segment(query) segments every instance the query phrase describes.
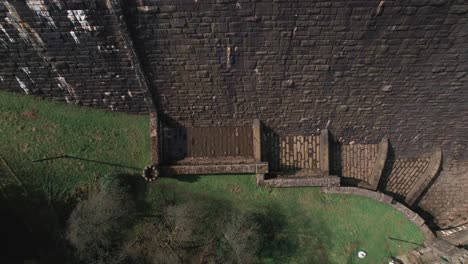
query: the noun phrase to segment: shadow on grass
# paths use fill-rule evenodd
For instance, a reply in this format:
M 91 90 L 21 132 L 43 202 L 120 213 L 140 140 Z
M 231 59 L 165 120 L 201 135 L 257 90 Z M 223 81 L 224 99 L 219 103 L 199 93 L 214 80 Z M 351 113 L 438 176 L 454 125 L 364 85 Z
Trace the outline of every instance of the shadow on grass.
M 197 175 L 177 175 L 173 176 L 166 176 L 163 178 L 168 178 L 177 180 L 183 182 L 193 183 L 199 180 L 201 177 Z M 207 176 L 209 176 L 208 174 Z
M 397 244 L 398 242 L 405 243 L 415 245 L 423 247 L 425 245 L 423 244 L 414 242 L 401 239 L 392 237 L 386 237 L 389 239 L 396 242 Z
M 69 254 L 71 249 L 68 243 L 64 238 L 66 225 L 66 221 L 74 205 L 72 201 L 58 200 L 50 200 L 47 194 L 38 189 L 28 189 L 28 196 L 24 196 L 22 192 L 14 188 L 3 187 L 2 190 L 8 194 L 8 198 L 1 197 L 0 208 L 2 212 L 2 217 L 0 221 L 0 233 L 4 234 L 0 238 L 2 245 L 8 245 L 8 247 L 1 247 L 0 252 L 4 260 L 17 261 L 22 261 L 25 259 L 34 259 L 44 261 L 44 263 L 66 263 L 71 260 Z
M 329 263 L 328 249 L 332 248 L 331 236 L 330 231 L 325 221 L 319 216 L 309 219 L 305 216 L 297 215 L 292 218 L 287 216 L 283 213 L 285 209 L 283 205 L 276 203 L 268 203 L 267 205 L 258 208 L 257 220 L 261 227 L 261 232 L 263 235 L 263 241 L 259 254 L 260 258 L 266 260 L 270 263 Z M 307 228 L 302 229 L 301 225 L 297 226 L 292 224 L 293 220 L 300 223 L 307 224 Z
M 104 161 L 95 160 L 84 158 L 67 155 L 60 155 L 62 156 L 58 156 L 41 159 L 31 161 L 35 163 L 38 162 L 40 162 L 53 160 L 60 159 L 73 159 L 83 161 L 100 164 L 107 165 L 115 167 L 119 167 L 124 168 L 135 170 L 141 170 L 141 168 L 130 166 L 113 163 Z
M 263 262 L 270 263 L 329 263 L 328 250 L 332 248 L 331 233 L 329 228 L 321 216 L 310 217 L 299 214 L 291 216 L 287 212 L 286 205 L 274 201 L 262 200 L 254 203 L 254 209 L 248 209 L 252 215 L 260 237 L 258 247 L 257 257 Z M 216 229 L 226 225 L 231 218 L 249 212 L 234 207 L 233 202 L 229 199 L 218 197 L 214 194 L 197 192 L 189 187 L 178 186 L 177 182 L 158 182 L 152 184 L 140 183 L 138 192 L 146 198 L 140 200 L 139 207 L 145 211 L 145 215 L 149 217 L 158 215 L 158 211 L 162 213 L 167 206 L 177 206 L 188 202 L 200 204 L 198 214 L 207 216 L 200 219 L 200 228 Z M 194 182 L 199 176 L 181 176 L 171 178 L 187 182 Z M 208 210 L 203 213 L 199 210 Z

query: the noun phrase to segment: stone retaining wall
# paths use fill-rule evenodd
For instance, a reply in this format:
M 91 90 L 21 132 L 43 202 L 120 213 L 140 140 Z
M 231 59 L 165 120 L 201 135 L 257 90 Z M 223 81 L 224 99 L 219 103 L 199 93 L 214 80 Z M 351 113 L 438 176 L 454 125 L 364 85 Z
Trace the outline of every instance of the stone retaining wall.
M 311 177 L 293 178 L 285 178 L 265 179 L 265 174 L 257 174 L 256 176 L 257 182 L 257 186 L 272 187 L 276 188 L 295 187 L 335 187 L 340 185 L 340 178 L 336 176 Z
M 383 8 L 378 8 L 380 1 L 311 1 L 307 0 L 289 1 L 280 0 L 242 1 L 226 0 L 128 1 L 129 19 L 137 48 L 152 81 L 152 87 L 158 94 L 158 102 L 167 121 L 189 126 L 250 123 L 253 118 L 258 118 L 281 135 L 313 134 L 326 127 L 345 143 L 368 144 L 377 143 L 384 135 L 390 138 L 395 149 L 402 150 L 409 155 L 420 154 L 436 145 L 442 145 L 445 152 L 455 156 L 468 158 L 464 151 L 467 147 L 466 133 L 468 126 L 465 103 L 468 99 L 466 89 L 468 82 L 465 26 L 467 22 L 468 5 L 462 1 L 429 0 L 425 1 L 385 1 Z
M 248 164 L 219 164 L 191 165 L 181 165 L 163 166 L 160 168 L 162 176 L 188 175 L 194 175 L 217 174 L 263 174 L 268 172 L 268 163 L 250 163 Z

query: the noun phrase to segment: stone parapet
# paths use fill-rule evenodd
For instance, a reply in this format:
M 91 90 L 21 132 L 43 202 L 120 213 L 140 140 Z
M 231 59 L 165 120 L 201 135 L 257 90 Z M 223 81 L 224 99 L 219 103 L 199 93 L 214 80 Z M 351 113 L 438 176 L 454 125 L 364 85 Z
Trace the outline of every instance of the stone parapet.
M 163 166 L 160 168 L 162 176 L 186 175 L 193 174 L 202 174 L 200 175 L 209 174 L 263 174 L 268 172 L 268 163 L 253 163 L 251 164 L 227 164 L 205 165 L 183 165 Z
M 257 174 L 257 186 L 272 187 L 278 188 L 293 187 L 331 187 L 340 185 L 340 178 L 336 176 L 328 176 L 313 178 L 315 177 L 293 178 L 285 178 L 265 179 L 264 176 Z

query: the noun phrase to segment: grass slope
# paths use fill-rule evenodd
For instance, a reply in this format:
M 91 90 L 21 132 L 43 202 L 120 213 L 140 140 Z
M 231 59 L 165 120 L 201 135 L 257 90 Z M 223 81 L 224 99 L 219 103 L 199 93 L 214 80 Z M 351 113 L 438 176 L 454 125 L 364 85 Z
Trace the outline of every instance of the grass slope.
M 254 176 L 187 176 L 176 178 L 164 178 L 154 184 L 146 185 L 146 192 L 139 193 L 156 212 L 159 204 L 168 199 L 210 199 L 215 203 L 228 204 L 238 210 L 248 210 L 265 211 L 283 231 L 281 236 L 272 238 L 271 248 L 261 253 L 265 262 L 280 263 L 385 263 L 389 256 L 394 256 L 416 245 L 389 240 L 387 236 L 418 243 L 424 240 L 419 230 L 394 209 L 366 198 L 344 195 L 326 195 L 313 188 L 277 189 L 256 188 Z M 150 162 L 148 129 L 148 117 L 107 112 L 46 101 L 36 98 L 0 92 L 0 153 L 30 191 L 46 194 L 48 200 L 57 202 L 65 199 L 80 185 L 94 182 L 96 178 L 107 174 L 126 173 L 140 173 L 142 167 Z M 112 165 L 75 159 L 59 159 L 33 163 L 32 160 L 67 155 L 116 165 Z M 360 248 L 368 253 L 367 259 L 360 260 L 355 255 Z M 211 223 L 199 223 L 207 227 Z
M 0 92 L 0 153 L 22 181 L 26 184 L 27 188 L 36 190 L 49 194 L 51 200 L 59 200 L 65 197 L 79 185 L 93 181 L 98 177 L 106 174 L 121 173 L 139 173 L 144 166 L 150 163 L 149 126 L 149 117 L 106 112 L 94 109 L 47 101 L 32 97 Z M 31 162 L 34 160 L 52 157 L 68 155 L 93 161 L 88 161 L 66 158 L 40 162 Z M 115 165 L 104 164 L 99 162 L 107 162 Z

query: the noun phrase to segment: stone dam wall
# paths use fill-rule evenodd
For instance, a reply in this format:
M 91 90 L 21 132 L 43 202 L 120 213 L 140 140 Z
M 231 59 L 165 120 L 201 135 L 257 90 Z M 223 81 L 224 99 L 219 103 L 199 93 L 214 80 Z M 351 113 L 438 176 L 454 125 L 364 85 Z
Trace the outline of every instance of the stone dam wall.
M 360 0 L 356 1 L 264 0 L 72 0 L 0 0 L 0 89 L 49 98 L 69 103 L 131 113 L 145 114 L 153 102 L 162 121 L 171 126 L 208 126 L 249 124 L 256 117 L 279 135 L 311 135 L 327 127 L 340 142 L 361 144 L 376 143 L 383 137 L 389 138 L 396 157 L 425 156 L 434 146 L 441 146 L 444 154 L 441 174 L 421 202 L 426 210 L 437 215 L 444 224 L 468 212 L 466 193 L 468 150 L 468 2 L 461 0 Z

